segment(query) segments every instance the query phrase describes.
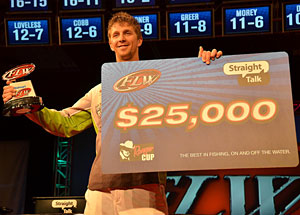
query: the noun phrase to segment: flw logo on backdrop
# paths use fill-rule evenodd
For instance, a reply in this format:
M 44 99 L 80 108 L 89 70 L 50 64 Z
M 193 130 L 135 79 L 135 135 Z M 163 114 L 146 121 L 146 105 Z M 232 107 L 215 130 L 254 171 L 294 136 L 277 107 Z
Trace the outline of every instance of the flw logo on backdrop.
M 239 75 L 238 77 L 238 81 L 239 85 L 244 86 L 250 86 L 265 85 L 269 84 L 270 80 L 269 67 L 269 63 L 266 61 L 251 61 L 247 62 L 241 62 L 227 63 L 223 66 L 223 70 L 226 75 Z
M 155 155 L 154 154 L 154 148 L 153 144 L 133 144 L 133 141 L 129 140 L 128 140 L 123 143 L 120 143 L 120 161 L 126 161 L 124 162 L 133 161 L 150 161 L 154 160 Z
M 129 74 L 125 76 L 120 79 L 113 85 L 113 89 L 117 92 L 123 93 L 136 91 L 139 90 L 143 89 L 153 84 L 160 78 L 161 74 L 162 73 L 158 70 L 154 69 L 143 69 L 145 70 L 140 70 Z

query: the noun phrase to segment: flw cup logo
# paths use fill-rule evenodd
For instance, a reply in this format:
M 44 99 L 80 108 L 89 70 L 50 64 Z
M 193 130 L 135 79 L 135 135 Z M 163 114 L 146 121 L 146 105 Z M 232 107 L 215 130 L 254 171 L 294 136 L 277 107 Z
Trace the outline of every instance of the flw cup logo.
M 4 73 L 4 75 L 2 77 L 3 80 L 12 80 L 16 79 L 21 78 L 28 75 L 34 71 L 35 69 L 35 65 L 33 64 L 25 64 L 18 66 Z
M 120 79 L 113 85 L 113 89 L 117 92 L 124 93 L 131 92 L 143 89 L 153 84 L 160 78 L 161 74 L 162 73 L 158 70 L 154 69 L 146 69 L 138 71 L 129 74 L 125 76 Z
M 133 144 L 133 141 L 129 140 L 128 140 L 123 143 L 120 143 L 120 161 L 126 161 L 124 162 L 133 161 L 150 161 L 154 160 L 155 155 L 154 152 L 154 148 L 153 144 Z
M 223 70 L 226 75 L 238 75 L 238 81 L 239 85 L 244 86 L 248 86 L 265 85 L 269 84 L 270 80 L 269 67 L 269 63 L 266 61 L 250 61 L 248 62 L 241 62 L 227 63 L 223 66 Z
M 17 92 L 15 98 L 21 98 L 28 95 L 31 91 L 31 89 L 29 88 L 26 88 L 22 89 L 18 91 Z

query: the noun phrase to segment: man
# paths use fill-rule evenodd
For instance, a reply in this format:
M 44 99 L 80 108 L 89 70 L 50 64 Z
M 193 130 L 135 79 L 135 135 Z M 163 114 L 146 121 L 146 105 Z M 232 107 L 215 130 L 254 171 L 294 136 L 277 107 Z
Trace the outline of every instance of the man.
M 51 133 L 58 136 L 70 137 L 92 126 L 93 125 L 97 134 L 96 143 L 96 156 L 94 160 L 90 174 L 88 189 L 85 195 L 87 203 L 86 202 L 85 214 L 102 215 L 100 214 L 115 215 L 134 208 L 152 208 L 167 214 L 168 210 L 165 193 L 166 173 L 145 173 L 123 174 L 101 174 L 101 161 L 100 157 L 101 145 L 101 111 L 101 83 L 92 89 L 82 98 L 72 106 L 61 111 L 51 110 L 45 107 L 40 111 L 30 114 L 25 115 L 30 119 L 40 125 L 46 130 Z M 108 34 L 110 49 L 115 52 L 116 62 L 131 61 L 139 61 L 139 48 L 142 44 L 143 40 L 139 24 L 133 16 L 123 12 L 119 12 L 112 17 L 108 24 Z M 206 64 L 209 64 L 211 59 L 219 58 L 223 52 L 217 52 L 214 48 L 213 52 L 205 51 L 200 46 L 199 55 Z M 3 92 L 3 101 L 6 102 L 15 95 L 15 89 L 11 86 L 5 86 Z M 7 84 L 12 83 L 8 81 Z

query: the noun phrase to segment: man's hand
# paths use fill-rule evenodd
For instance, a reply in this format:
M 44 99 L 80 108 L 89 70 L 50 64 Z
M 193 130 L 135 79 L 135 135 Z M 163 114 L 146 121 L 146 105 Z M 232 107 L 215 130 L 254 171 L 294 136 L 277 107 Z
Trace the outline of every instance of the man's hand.
M 203 59 L 201 60 L 204 62 L 208 65 L 209 65 L 211 60 L 215 60 L 217 57 L 217 59 L 221 57 L 223 55 L 222 51 L 218 51 L 215 49 L 214 49 L 211 51 L 205 51 L 201 45 L 199 48 L 199 50 L 198 57 Z
M 10 81 L 8 81 L 6 82 L 7 86 L 4 86 L 3 89 L 3 95 L 2 93 L 3 102 L 5 103 L 9 100 L 14 96 L 16 95 L 16 91 L 13 86 L 8 85 L 13 82 Z

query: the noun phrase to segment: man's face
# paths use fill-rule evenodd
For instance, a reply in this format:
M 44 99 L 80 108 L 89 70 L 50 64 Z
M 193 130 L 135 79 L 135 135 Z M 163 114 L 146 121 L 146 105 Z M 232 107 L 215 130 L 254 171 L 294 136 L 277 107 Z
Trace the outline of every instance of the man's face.
M 142 43 L 142 39 L 138 39 L 133 27 L 129 25 L 126 23 L 115 23 L 110 30 L 110 34 L 109 43 L 111 50 L 115 52 L 117 62 L 128 61 L 135 61 L 139 60 L 138 48 L 140 47 Z

